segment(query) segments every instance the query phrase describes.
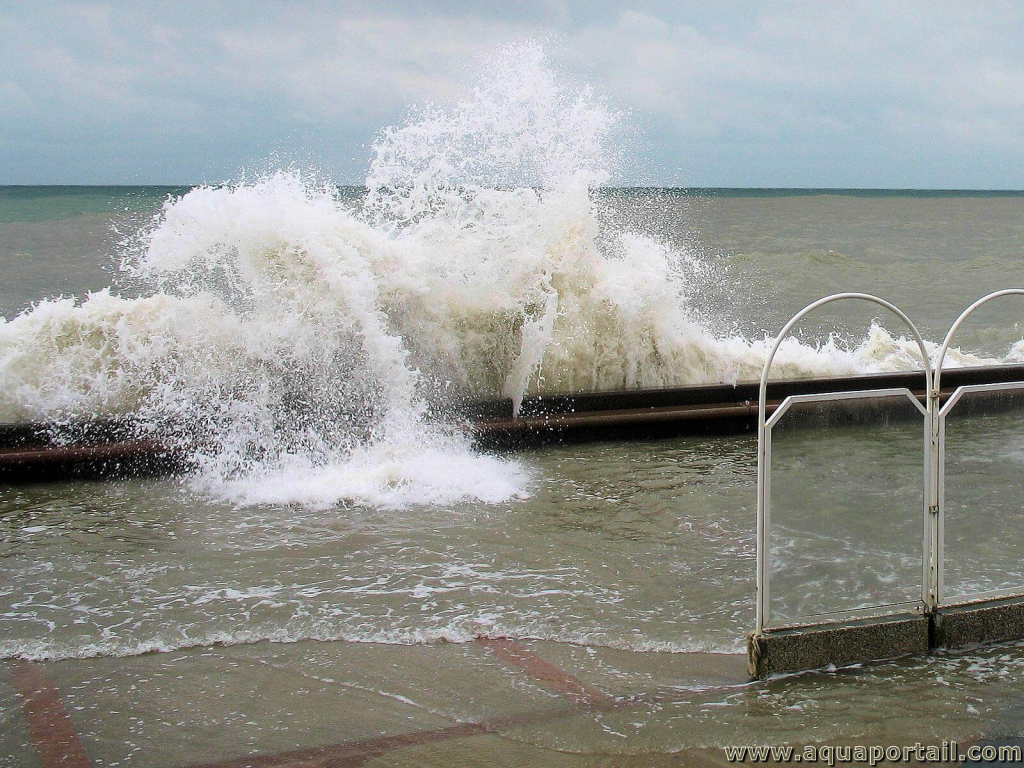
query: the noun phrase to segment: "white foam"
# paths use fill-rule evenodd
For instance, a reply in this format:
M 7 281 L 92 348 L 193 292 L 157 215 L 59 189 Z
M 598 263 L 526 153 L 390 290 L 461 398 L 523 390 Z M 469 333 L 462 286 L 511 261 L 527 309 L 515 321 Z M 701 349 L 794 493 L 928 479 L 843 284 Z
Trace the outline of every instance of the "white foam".
M 53 641 L 44 638 L 13 641 L 0 641 L 0 659 L 19 658 L 31 661 L 50 661 L 104 657 L 119 658 L 204 647 L 246 645 L 262 642 L 289 643 L 315 641 L 406 646 L 472 642 L 478 639 L 501 638 L 555 642 L 586 647 L 600 647 L 639 653 L 692 653 L 737 654 L 743 652 L 742 642 L 715 643 L 702 641 L 688 642 L 671 642 L 635 635 L 627 637 L 604 631 L 562 631 L 532 627 L 515 627 L 498 624 L 484 627 L 469 619 L 454 622 L 447 626 L 369 630 L 355 630 L 324 623 L 311 624 L 307 626 L 273 626 L 228 630 L 171 630 L 160 636 L 143 639 L 109 637 L 93 642 L 69 641 Z
M 326 465 L 313 465 L 308 457 L 296 457 L 280 466 L 248 474 L 241 478 L 219 481 L 211 488 L 242 504 L 304 504 L 315 507 L 328 507 L 340 500 L 355 500 L 361 503 L 383 508 L 399 508 L 414 504 L 452 505 L 469 499 L 491 504 L 529 497 L 530 474 L 517 462 L 473 453 L 467 448 L 451 449 L 446 446 L 428 446 L 421 448 L 385 443 L 381 443 L 356 449 L 346 456 Z M 209 478 L 200 478 L 200 484 L 209 487 Z

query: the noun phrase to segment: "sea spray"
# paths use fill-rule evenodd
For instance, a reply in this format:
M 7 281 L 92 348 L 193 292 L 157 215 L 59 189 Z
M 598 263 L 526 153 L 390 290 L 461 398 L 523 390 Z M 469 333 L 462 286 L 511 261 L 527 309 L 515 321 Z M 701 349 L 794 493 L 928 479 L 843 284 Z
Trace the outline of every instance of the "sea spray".
M 458 397 L 509 397 L 516 408 L 527 393 L 590 391 L 756 379 L 769 343 L 717 331 L 693 311 L 697 295 L 722 275 L 696 255 L 610 224 L 601 214 L 593 189 L 610 179 L 617 116 L 587 88 L 574 87 L 553 74 L 539 45 L 525 44 L 500 50 L 468 97 L 450 107 L 425 106 L 375 140 L 364 199 L 344 200 L 332 186 L 293 170 L 230 185 L 198 187 L 167 202 L 124 268 L 152 288 L 152 295 L 131 301 L 104 291 L 76 300 L 45 301 L 0 327 L 0 421 L 70 420 L 128 414 L 165 439 L 194 447 L 196 488 L 247 503 L 448 504 L 465 498 L 497 503 L 525 494 L 529 475 L 517 462 L 475 454 L 466 436 L 439 414 Z M 916 346 L 876 325 L 862 343 L 846 347 L 834 338 L 819 347 L 788 340 L 776 361 L 778 376 L 846 374 L 920 366 Z

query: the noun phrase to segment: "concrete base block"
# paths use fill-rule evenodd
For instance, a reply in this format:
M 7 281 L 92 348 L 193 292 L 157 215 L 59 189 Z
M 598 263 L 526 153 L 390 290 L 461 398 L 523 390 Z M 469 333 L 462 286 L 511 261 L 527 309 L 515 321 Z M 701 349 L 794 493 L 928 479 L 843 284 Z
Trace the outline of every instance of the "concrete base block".
M 840 666 L 858 662 L 887 659 L 914 653 L 927 653 L 929 649 L 929 620 L 927 616 L 914 614 L 899 614 L 892 616 L 852 621 L 826 625 L 768 631 L 759 636 L 748 635 L 748 672 L 752 678 L 762 679 L 774 674 L 822 668 L 832 665 Z
M 1024 597 L 1015 597 L 999 600 L 990 600 L 939 609 L 933 617 L 933 628 L 932 647 L 957 648 L 978 644 L 1024 639 Z

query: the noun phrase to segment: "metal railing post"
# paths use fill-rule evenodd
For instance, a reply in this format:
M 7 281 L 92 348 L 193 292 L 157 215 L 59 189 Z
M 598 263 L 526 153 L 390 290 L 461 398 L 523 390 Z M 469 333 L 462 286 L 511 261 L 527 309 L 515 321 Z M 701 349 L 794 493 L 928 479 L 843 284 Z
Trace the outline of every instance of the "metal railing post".
M 940 484 L 940 448 L 939 393 L 934 374 L 929 380 L 927 404 L 930 438 L 929 442 L 927 482 L 928 486 L 928 509 L 926 530 L 927 544 L 925 550 L 927 554 L 924 603 L 925 613 L 934 613 L 938 605 L 939 583 L 941 572 L 941 546 L 940 525 L 941 521 Z

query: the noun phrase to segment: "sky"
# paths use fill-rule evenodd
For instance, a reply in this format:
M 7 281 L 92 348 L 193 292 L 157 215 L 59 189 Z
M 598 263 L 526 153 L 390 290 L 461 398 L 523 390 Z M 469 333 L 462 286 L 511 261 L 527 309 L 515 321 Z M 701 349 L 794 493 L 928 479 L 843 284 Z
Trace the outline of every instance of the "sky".
M 410 107 L 427 102 L 443 104 L 464 96 L 482 57 L 499 46 L 529 39 L 542 41 L 554 65 L 628 113 L 631 161 L 611 183 L 683 186 L 1024 189 L 1024 2 L 961 2 L 599 2 L 257 2 L 0 2 L 0 184 L 212 184 L 277 165 L 313 166 L 339 183 L 363 183 L 371 143 L 384 126 L 400 123 Z

